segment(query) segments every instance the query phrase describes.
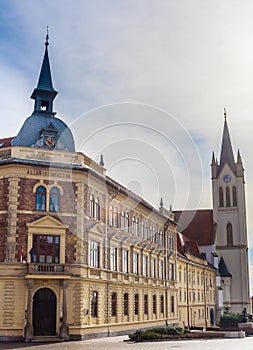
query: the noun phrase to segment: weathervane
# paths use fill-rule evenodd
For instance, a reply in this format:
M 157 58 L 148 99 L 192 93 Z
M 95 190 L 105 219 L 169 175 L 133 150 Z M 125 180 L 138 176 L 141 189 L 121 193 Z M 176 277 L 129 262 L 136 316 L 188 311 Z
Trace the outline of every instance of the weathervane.
M 49 28 L 47 25 L 47 29 L 46 40 L 45 45 L 48 46 L 49 44 Z

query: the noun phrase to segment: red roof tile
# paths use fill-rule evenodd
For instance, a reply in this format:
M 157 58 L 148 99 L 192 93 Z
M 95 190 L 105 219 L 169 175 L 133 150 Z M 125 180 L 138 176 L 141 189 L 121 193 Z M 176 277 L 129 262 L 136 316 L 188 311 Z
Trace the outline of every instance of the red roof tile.
M 201 210 L 195 210 L 173 211 L 175 215 L 175 221 L 178 222 L 178 231 L 182 233 L 193 241 L 197 241 L 200 246 L 206 245 L 210 245 L 214 244 L 215 236 L 213 220 L 213 210 L 209 209 L 205 209 Z
M 16 137 L 7 137 L 9 138 L 4 138 L 0 139 L 0 148 L 10 147 L 11 145 L 11 140 L 15 138 Z

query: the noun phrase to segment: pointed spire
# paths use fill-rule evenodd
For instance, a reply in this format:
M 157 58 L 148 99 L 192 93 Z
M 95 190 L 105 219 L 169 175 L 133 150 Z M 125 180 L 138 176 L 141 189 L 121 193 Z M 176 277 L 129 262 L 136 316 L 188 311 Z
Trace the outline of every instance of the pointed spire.
M 160 204 L 160 208 L 163 208 L 164 206 L 163 200 L 161 196 Z
M 49 39 L 48 28 L 47 26 L 47 31 L 45 45 L 45 51 L 42 65 L 41 70 L 38 81 L 37 88 L 37 89 L 50 91 L 55 92 L 56 92 L 53 87 L 50 65 L 49 60 L 48 53 Z
M 212 164 L 215 164 L 215 155 L 213 150 L 212 155 Z
M 56 113 L 53 110 L 53 101 L 55 97 L 58 93 L 53 86 L 50 66 L 48 53 L 49 39 L 48 30 L 47 26 L 47 31 L 45 45 L 45 51 L 43 60 L 37 86 L 32 93 L 31 98 L 35 100 L 34 112 L 39 113 L 48 114 L 53 117 Z
M 238 148 L 237 157 L 237 163 L 242 163 L 242 161 L 239 149 Z
M 224 124 L 222 140 L 221 149 L 220 159 L 220 163 L 219 165 L 220 169 L 227 163 L 234 172 L 235 169 L 235 163 L 234 156 L 231 143 L 228 126 L 227 121 L 227 116 L 226 109 L 224 109 Z

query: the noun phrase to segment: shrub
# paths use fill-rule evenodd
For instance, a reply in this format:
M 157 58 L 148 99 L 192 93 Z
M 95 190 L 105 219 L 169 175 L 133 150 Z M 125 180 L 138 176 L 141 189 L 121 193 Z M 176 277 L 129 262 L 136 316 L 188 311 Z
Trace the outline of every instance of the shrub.
M 244 321 L 244 317 L 242 314 L 238 313 L 233 313 L 227 312 L 229 313 L 224 313 L 220 318 L 220 325 L 222 328 L 237 327 L 239 323 Z
M 160 334 L 177 335 L 181 335 L 185 333 L 184 329 L 180 327 L 173 326 L 170 326 L 166 327 L 159 327 L 150 329 L 143 331 L 141 331 L 141 339 L 144 340 L 152 340 L 161 338 Z M 129 336 L 130 340 L 135 341 L 136 341 L 136 333 L 132 333 L 134 334 L 129 334 Z

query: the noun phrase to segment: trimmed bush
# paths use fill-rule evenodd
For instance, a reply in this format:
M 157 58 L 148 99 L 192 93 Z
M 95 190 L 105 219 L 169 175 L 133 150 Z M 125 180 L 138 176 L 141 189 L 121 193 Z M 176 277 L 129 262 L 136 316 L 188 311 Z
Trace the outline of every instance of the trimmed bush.
M 144 340 L 151 340 L 160 339 L 162 334 L 169 335 L 181 335 L 185 333 L 184 329 L 180 327 L 173 326 L 171 326 L 166 327 L 159 327 L 150 329 L 143 331 L 141 331 L 141 339 Z M 130 340 L 135 341 L 136 341 L 136 333 L 132 333 L 134 334 L 129 334 L 129 336 Z
M 245 318 L 242 314 L 238 313 L 234 313 L 228 312 L 229 313 L 224 313 L 220 318 L 220 327 L 223 328 L 236 328 L 238 325 L 238 323 L 245 322 Z

